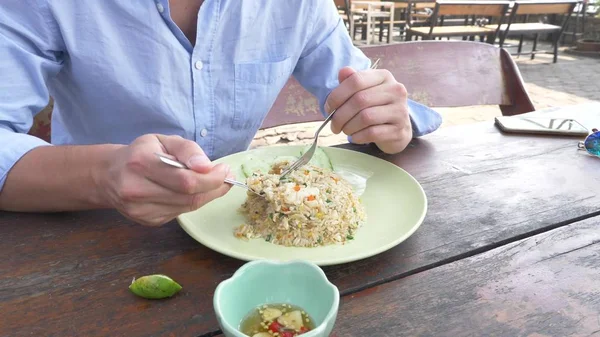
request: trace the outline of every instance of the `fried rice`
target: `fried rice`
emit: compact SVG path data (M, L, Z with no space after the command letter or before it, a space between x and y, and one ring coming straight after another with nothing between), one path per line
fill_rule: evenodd
M268 174L254 173L247 179L247 184L254 190L263 194L264 198L248 192L247 198L240 208L241 213L245 216L246 222L234 230L235 236L244 240L260 238L278 245L302 247L313 247L334 244L341 244L353 239L357 229L363 224L366 218L364 207L348 182L331 170L308 165L296 170L280 181L280 174L290 162L281 162L273 165Z

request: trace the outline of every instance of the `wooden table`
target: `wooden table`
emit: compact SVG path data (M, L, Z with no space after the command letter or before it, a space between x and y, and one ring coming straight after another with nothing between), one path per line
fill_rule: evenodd
M404 168L421 182L429 199L429 209L423 225L411 238L389 251L362 261L325 268L327 275L340 289L343 296L334 336L588 336L600 330L600 183L600 159L577 150L578 139L500 134L491 121L478 124L445 128L413 142L404 153L393 156L381 155L371 147L345 146L357 150L375 154ZM146 228L130 222L113 210L54 214L0 214L0 336L213 336L219 333L212 307L212 295L217 284L231 275L243 262L225 257L202 246L192 239L174 222L160 228ZM178 280L185 287L176 297L162 301L148 301L132 295L127 288L133 276L162 272ZM586 116L592 123L600 120L599 109Z

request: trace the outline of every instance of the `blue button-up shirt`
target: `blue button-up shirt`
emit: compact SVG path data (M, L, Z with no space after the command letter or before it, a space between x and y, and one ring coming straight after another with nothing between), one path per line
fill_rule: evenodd
M51 138L54 145L116 143L127 144L139 136L149 133L177 135L196 141L212 159L246 149L283 86L291 75L320 100L321 109L327 96L338 84L338 72L344 65L366 70L371 62L354 46L332 0L206 0L199 11L196 42L194 47L171 19L168 0L107 1L87 0L3 0L0 9L0 189L14 163L34 147L51 144L26 134L32 125L33 116L46 106L50 94L55 99ZM436 112L414 102L409 102L414 135L419 136L435 130L442 122Z

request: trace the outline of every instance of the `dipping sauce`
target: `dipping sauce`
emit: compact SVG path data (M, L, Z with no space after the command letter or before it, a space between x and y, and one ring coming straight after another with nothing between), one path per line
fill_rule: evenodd
M251 337L293 337L301 335L315 328L314 322L306 312L300 307L288 304L266 304L258 307L249 312L240 324L240 331L245 334Z

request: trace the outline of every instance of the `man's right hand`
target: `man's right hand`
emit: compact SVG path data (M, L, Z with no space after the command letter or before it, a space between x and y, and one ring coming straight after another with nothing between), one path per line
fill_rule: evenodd
M226 194L230 188L229 184L224 183L224 178L231 177L230 168L223 164L214 165L196 143L177 136L145 135L138 138L129 145L116 150L108 162L108 166L96 172L97 182L106 203L115 208L129 219L148 226L158 226L168 222L183 213L195 210L213 200ZM178 169L165 164L156 157L155 153L165 154L187 165L192 170Z

